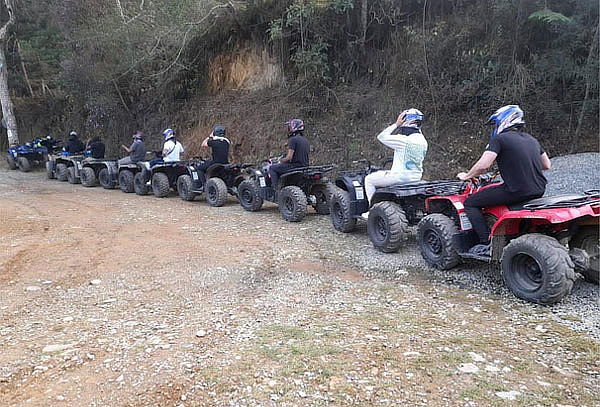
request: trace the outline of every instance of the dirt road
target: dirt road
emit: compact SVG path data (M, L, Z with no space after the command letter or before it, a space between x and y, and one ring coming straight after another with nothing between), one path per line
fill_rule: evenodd
M404 405L447 406L503 405L517 406L600 405L600 344L591 337L597 330L598 302L594 287L578 280L574 297L558 307L546 308L526 304L507 294L495 272L489 268L453 271L451 276L424 268L412 241L401 254L387 255L373 251L363 230L347 236L333 231L328 218L311 215L301 224L285 223L272 205L258 213L246 213L232 200L225 208L211 208L204 202L186 203L175 197L160 199L46 180L41 173L24 174L0 169L0 400L2 406L400 406Z

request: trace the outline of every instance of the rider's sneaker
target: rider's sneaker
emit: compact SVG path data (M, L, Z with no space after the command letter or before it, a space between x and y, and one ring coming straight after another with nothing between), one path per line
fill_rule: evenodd
M368 220L369 215L369 211L366 212L361 214L361 218L364 220Z
M478 244L474 246L468 250L468 253L480 256L490 257L491 255L491 243L489 244Z

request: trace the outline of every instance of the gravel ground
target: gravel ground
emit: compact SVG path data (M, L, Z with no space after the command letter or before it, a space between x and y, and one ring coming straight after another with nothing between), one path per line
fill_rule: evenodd
M588 189L600 189L600 153L581 153L579 154L569 155L551 158L553 168L546 173L548 181L545 195L548 196L562 194L582 193Z
M45 180L42 173L25 174L0 170L0 260L0 404L4 406L128 406L269 406L475 406L600 405L597 389L600 385L600 332L598 287L578 279L572 295L555 307L542 307L520 301L507 291L496 269L472 262L446 273L426 268L412 238L398 254L382 254L372 248L362 223L354 234L334 232L328 218L311 214L300 224L285 223L271 204L258 213L246 213L233 200L223 208L210 208L203 202L184 202L177 198L159 199Z

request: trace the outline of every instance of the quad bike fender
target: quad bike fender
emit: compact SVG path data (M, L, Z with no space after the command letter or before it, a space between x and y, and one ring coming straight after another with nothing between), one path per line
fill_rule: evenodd
M220 163L215 163L208 167L206 171L206 178L209 179L214 177L218 177L221 178L218 174L224 170L225 165Z
M598 225L600 221L600 206L585 205L580 207L544 209L532 211L530 210L524 210L505 212L495 223L491 231L491 236L502 235L510 235L519 234L521 230L521 224L526 221L530 223L532 227L547 225L554 225L556 229L560 229L567 224L574 224L582 226L587 225Z
M354 217L358 217L363 213L368 211L369 205L364 187L364 175L349 175L338 178L335 182L335 185L339 188L347 192L350 199L350 212Z
M448 212L456 213L459 222L459 230L462 232L467 232L472 230L472 226L465 211L463 202L464 200L464 195L452 195L448 196L436 196L430 197L425 200L425 213L444 213L448 216Z

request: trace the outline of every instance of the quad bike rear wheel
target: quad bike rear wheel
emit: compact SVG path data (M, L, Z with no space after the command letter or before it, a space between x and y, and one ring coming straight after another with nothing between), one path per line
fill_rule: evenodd
M588 227L583 227L577 234L573 236L568 245L572 248L579 248L587 252L590 263L589 268L581 273L586 281L595 284L599 284L600 276L600 262L599 258L600 254L600 240L598 226L590 226Z
M315 185L312 189L311 194L315 196L316 202L313 206L317 214L324 215L330 215L330 209L329 202L334 191L334 186L328 182L321 184Z
M17 160L17 164L20 171L25 172L29 172L31 169L31 165L29 160L25 157L18 157Z
M12 170L16 170L18 167L17 163L12 154L8 154L6 155L6 159L9 169Z
M83 167L80 173L81 184L85 187L94 187L98 185L98 181L94 170L92 167Z
M356 227L357 219L352 216L350 202L350 197L348 192L340 188L335 187L330 199L330 216L335 229L341 232L347 233L353 231Z
M404 212L398 204L388 201L385 201L374 204L370 210L367 224L369 237L374 247L381 252L388 253L397 252L405 241L408 239L408 222Z
M67 165L63 163L60 163L56 165L56 166L57 179L62 182L67 181L68 175L68 169Z
M168 176L164 173L158 172L153 174L151 184L153 192L155 196L160 198L167 197L170 191L170 185Z
M453 236L458 233L457 227L453 220L442 214L430 214L422 219L418 224L417 241L423 258L428 264L438 269L445 270L451 269L460 263L460 257L453 244Z
M54 166L52 162L48 161L47 160L45 164L47 177L49 179L55 179L56 177L55 173L54 172Z
M119 174L118 178L120 190L125 193L133 193L134 191L134 175L132 171L128 170L122 170Z
M545 305L559 302L570 293L575 279L574 265L565 246L561 244L554 238L543 234L531 233L519 237L511 241L504 249L501 260L502 273L505 283L515 296L527 301Z
M177 184L177 191L181 199L185 201L193 201L197 195L193 191L193 182L191 176L187 174L185 174L178 177Z
M105 189L114 189L115 187L114 183L112 182L110 174L108 168L102 168L99 172L98 177L100 185Z
M146 195L150 192L143 171L139 171L141 172L136 173L134 177L134 189L136 194L142 196Z
M255 180L249 179L241 182L238 188L238 198L241 205L244 209L248 211L253 212L260 210L263 204L263 200L259 194L259 188Z
M208 180L206 184L206 199L209 204L214 207L220 207L224 205L226 201L228 196L228 192L227 187L225 183L222 179L217 177L213 177Z
M78 184L80 181L78 177L76 175L76 170L74 166L70 166L72 167L68 167L67 172L67 179L70 184Z
M286 221L293 222L299 222L307 215L307 200L306 195L300 187L296 186L286 186L279 191L279 209L282 216Z

